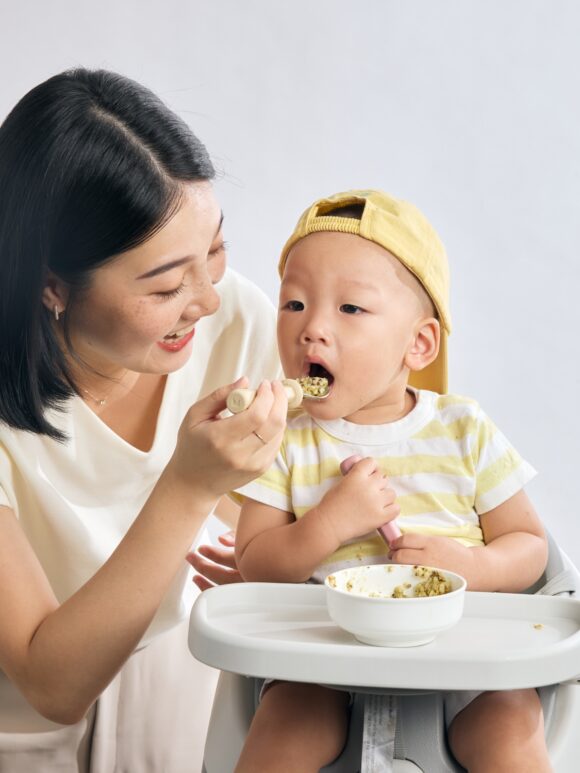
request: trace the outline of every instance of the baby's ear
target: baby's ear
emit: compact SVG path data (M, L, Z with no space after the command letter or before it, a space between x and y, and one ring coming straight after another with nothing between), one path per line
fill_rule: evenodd
M438 320L432 317L419 320L415 327L414 335L405 357L405 365L413 372L419 371L425 368L435 360L439 352L440 340L440 326Z

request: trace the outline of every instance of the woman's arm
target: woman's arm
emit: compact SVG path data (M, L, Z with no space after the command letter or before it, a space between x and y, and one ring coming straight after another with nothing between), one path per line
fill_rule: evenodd
M265 470L271 463L281 440L286 414L286 399L280 384L260 387L260 397L245 414L221 420L215 418L225 406L225 397L231 387L218 390L191 408L183 423L174 456L119 546L97 573L70 598L59 605L40 564L11 509L0 506L0 666L36 709L54 721L68 724L79 720L122 666L144 634L206 516L225 492L240 486ZM253 429L269 440L266 446L256 440Z
M39 712L53 721L66 724L80 720L138 644L187 552L194 531L201 526L207 512L200 502L200 510L193 511L191 493L180 489L168 477L158 485L133 525L109 560L79 591L60 606L42 568L12 511L0 507L0 666ZM171 510L171 518L162 514Z
M227 494L220 499L215 509L214 514L222 523L234 530L237 526L240 514L240 506L230 498Z

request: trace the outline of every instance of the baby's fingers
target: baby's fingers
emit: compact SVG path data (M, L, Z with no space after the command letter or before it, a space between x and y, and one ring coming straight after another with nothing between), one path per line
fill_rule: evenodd
M416 533L405 533L391 544L391 548L396 550L405 549L421 550L424 549L427 543L427 537L424 535Z
M393 562L401 564L421 564L425 563L425 550L428 540L425 535L413 533L407 533L393 540L390 544L390 557Z
M391 549L389 556L393 563L402 564L420 565L424 563L423 556L424 555L422 550L406 549L394 550L391 545Z

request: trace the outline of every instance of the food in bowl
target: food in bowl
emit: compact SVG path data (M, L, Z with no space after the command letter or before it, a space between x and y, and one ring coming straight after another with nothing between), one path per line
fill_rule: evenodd
M466 581L460 575L433 567L391 564L377 564L349 568L335 572L327 577L325 582L327 605L330 616L339 626L352 633L360 642L381 646L415 646L430 642L442 631L456 624L462 616Z
M418 577L423 579L414 585L410 581L394 587L390 595L386 595L379 591L369 591L367 595L371 598L401 598L435 596L451 592L452 588L451 581L444 576L439 570L427 567L417 565L413 565L413 574ZM327 582L330 587L337 588L335 576L331 574L327 578ZM353 581L349 579L345 585L346 590L351 593L354 589L354 585ZM385 565L385 570L389 572L393 572L393 565Z

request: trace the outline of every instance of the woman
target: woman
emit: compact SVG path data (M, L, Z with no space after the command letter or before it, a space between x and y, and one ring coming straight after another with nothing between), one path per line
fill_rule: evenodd
M0 128L0 510L0 714L0 771L178 772L199 770L211 688L208 673L188 654L186 629L191 590L184 559L203 524L223 496L269 467L281 441L287 402L279 381L261 383L254 405L243 414L221 418L227 394L245 373L251 383L278 375L273 309L257 288L226 268L221 213L210 183L214 172L207 152L186 126L147 90L118 74L81 69L57 75L26 94Z

